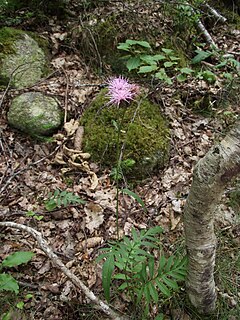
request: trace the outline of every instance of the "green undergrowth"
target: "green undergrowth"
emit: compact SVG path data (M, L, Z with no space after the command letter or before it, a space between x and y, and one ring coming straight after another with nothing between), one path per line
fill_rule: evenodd
M129 36L131 33L131 39L148 41L153 48L152 54L156 54L160 51L162 47L166 47L175 51L180 60L180 65L185 66L188 59L182 42L178 41L176 37L166 34L160 27L150 28L145 17L140 15L136 12L125 10L124 13L120 12L112 12L108 14L106 18L103 18L93 12L86 19L82 24L81 29L78 35L78 47L85 60L95 71L109 73L129 75L126 66L126 59L117 48L117 46L120 42L124 42ZM161 40L161 47L156 44L157 39ZM72 42L72 37L67 40Z

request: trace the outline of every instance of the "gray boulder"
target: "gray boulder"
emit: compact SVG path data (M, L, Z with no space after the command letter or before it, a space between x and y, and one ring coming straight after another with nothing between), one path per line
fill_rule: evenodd
M11 78L11 85L18 89L30 86L34 84L41 79L46 68L46 59L44 51L41 49L36 41L26 33L22 31L10 28L2 28L0 31L0 77L1 83L6 84Z
M63 118L63 113L58 104L57 100L51 97L46 96L41 93L37 92L29 92L22 94L13 99L12 103L11 103L7 117L10 125L34 137L45 136L51 135L55 131L61 126Z

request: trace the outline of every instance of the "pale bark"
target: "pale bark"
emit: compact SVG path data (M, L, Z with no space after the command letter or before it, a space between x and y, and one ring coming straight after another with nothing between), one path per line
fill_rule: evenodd
M217 242L214 232L214 213L224 191L228 183L238 175L240 174L240 121L234 128L218 145L211 148L204 158L199 161L194 170L192 186L184 209L184 223L187 253L189 260L187 273L186 286L188 296L192 304L197 308L200 313L206 314L210 313L215 309L216 295L214 276L215 255Z

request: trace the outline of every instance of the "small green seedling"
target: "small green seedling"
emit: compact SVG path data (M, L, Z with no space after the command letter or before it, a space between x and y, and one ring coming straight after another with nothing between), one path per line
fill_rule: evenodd
M31 217L32 217L38 221L41 221L42 220L44 216L43 215L39 215L32 211L28 211L27 213L26 211L26 216Z
M74 204L85 204L85 201L80 198L80 197L76 195L71 192L66 191L62 191L58 189L53 193L50 192L48 195L49 199L46 201L45 202L45 207L47 211L52 211L63 206L66 207L69 205Z

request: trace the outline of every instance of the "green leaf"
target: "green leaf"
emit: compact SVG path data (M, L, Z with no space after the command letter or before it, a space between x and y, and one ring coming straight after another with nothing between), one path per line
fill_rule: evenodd
M172 84L172 81L170 77L168 77L166 73L164 68L161 68L160 71L155 74L156 75L154 76L160 80L162 80L169 84Z
M107 258L107 259L104 263L102 269L102 281L104 292L105 297L108 302L110 301L110 288L112 277L112 276L114 269L114 260L113 256L111 256Z
M203 71L201 74L204 80L209 82L212 83L216 81L216 76L213 72L206 70L208 71Z
M143 208L146 212L147 210L147 209L143 201L136 193L132 191L127 188L125 188L121 190L122 192L123 193L128 195L135 199Z
M173 50L172 49L162 48L162 50L165 54L169 55L173 53Z
M34 255L34 253L32 252L18 251L6 257L2 262L2 266L5 267L11 267L21 265L21 264L26 263L31 260L31 259Z
M123 50L126 51L130 51L131 46L129 45L131 44L125 43L119 43L119 46L118 44L117 49Z
M151 281L149 284L149 290L150 294L156 304L158 301L158 293L155 287L152 283Z
M196 64L206 59L212 55L213 55L213 52L208 51L196 50L195 52L198 54L192 59L192 63L195 64Z
M223 73L223 77L229 80L232 80L233 79L233 75L230 73Z
M163 270L166 263L166 259L164 255L163 255L160 257L159 266L158 272L159 274L162 273L162 269Z
M41 221L44 217L43 215L35 215L34 217L37 221Z
M146 247L152 248L156 248L157 250L158 246L150 242L146 241L142 241L141 244Z
M142 282L146 282L147 280L147 276L146 265L145 262L142 266L141 270L139 274L140 278L141 278Z
M51 199L45 202L45 207L47 211L54 211L52 210L56 209L57 205L56 201L53 199Z
M130 280L131 279L128 275L121 273L114 275L113 279L114 277L114 279L125 280Z
M4 291L2 290L14 292L17 294L19 293L19 289L18 282L10 275L5 273L1 273L0 276L0 291Z
M178 63L174 62L167 61L165 62L164 63L164 67L166 68L171 67L176 64Z
M155 263L154 259L155 261L154 257L150 257L152 258L149 258L148 263L149 273L152 280L154 276L154 269L155 265L154 261Z
M194 72L194 70L190 68L184 67L185 68L181 68L180 71L181 73L189 75Z
M185 275L182 274L177 271L172 271L168 274L170 275L175 279L180 281L184 281L185 279Z
M32 211L27 211L26 214L26 216L30 217L35 216L35 213Z
M142 55L141 54L140 59L148 64L152 65L152 64L156 65L156 59L154 59L154 56L150 55Z
M158 69L158 66L156 65L151 65L147 66L141 66L139 69L138 73L149 73Z
M142 299L143 294L144 290L144 289L143 285L138 292L137 295L137 301L135 302L139 303L140 303L140 302Z
M1 320L12 320L12 316L11 312L6 312L8 313L4 313Z
M172 61L177 61L181 59L175 56L169 56L169 59Z
M164 283L169 287L175 290L177 290L179 288L177 284L174 280L170 279L169 279L164 275L162 275L161 278Z
M129 72L130 71L136 69L141 65L141 61L139 57L132 57L128 59L126 66Z
M151 297L148 285L145 285L143 291L145 298L148 304L152 303L151 302Z
M17 303L16 306L18 309L23 310L24 306L24 302L22 301L21 301Z
M133 241L136 242L140 239L139 238L135 228L133 227L131 231L133 237Z
M119 290L125 290L128 286L129 284L126 282L125 282L119 286L118 289Z
M145 237L151 238L148 236L159 234L163 232L165 230L160 226L157 226L153 227L149 229L145 232ZM156 240L155 237L154 240Z
M171 271L170 270L173 263L174 256L170 256L167 260L167 262L165 268L165 272Z
M165 286L167 285L165 285L158 280L160 279L156 279L156 283L159 289L163 294L164 295L168 297L172 296L171 295L171 293L170 290Z
M180 82L182 82L186 80L187 79L186 75L182 74L180 74L177 76L177 80Z
M157 54L153 56L153 59L156 61L166 60L166 56L161 54Z
M126 43L131 46L136 45L142 46L142 47L150 49L151 48L150 44L146 41L141 41L128 39L127 41L126 39Z

